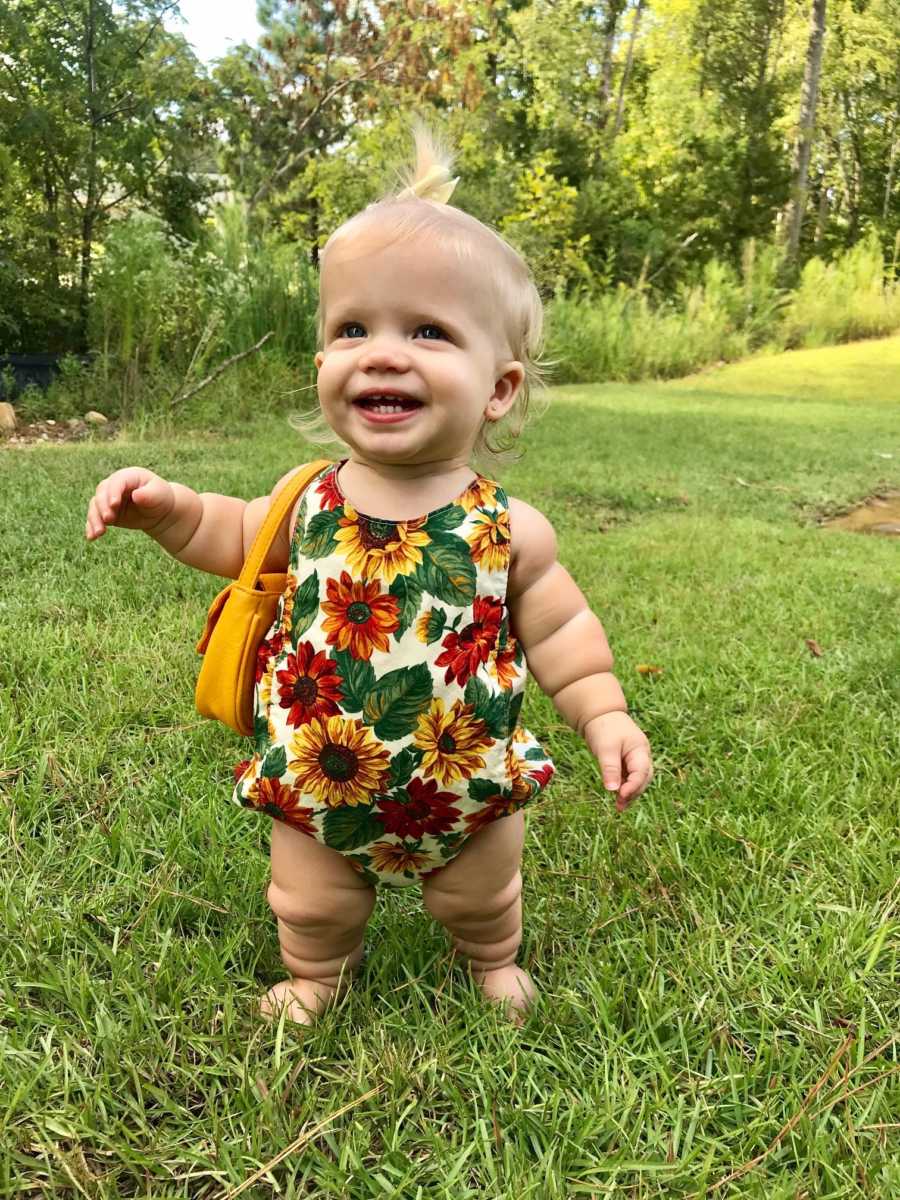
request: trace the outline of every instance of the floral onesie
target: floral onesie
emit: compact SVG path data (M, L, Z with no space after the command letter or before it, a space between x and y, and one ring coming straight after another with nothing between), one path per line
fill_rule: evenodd
M358 514L340 491L337 464L324 469L304 493L291 545L287 585L259 654L255 700L255 755L236 769L235 801L265 812L343 854L371 883L410 884L453 860L471 834L524 806L547 785L555 769L537 741L517 723L527 674L523 650L511 632L506 597L510 552L509 500L500 486L479 475L455 501L419 518L395 523Z

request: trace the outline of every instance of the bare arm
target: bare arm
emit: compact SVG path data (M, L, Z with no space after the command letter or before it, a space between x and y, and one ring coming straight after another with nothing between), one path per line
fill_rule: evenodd
M536 510L520 501L510 500L513 551L508 584L508 602L513 630L523 647L530 672L566 721L583 736L602 766L605 786L618 793L618 807L624 807L647 787L652 776L648 740L627 714L627 703L620 684L612 672L613 657L602 625L568 571L558 561L556 536L548 520ZM622 784L623 767L627 777Z
M289 472L278 481L270 495L247 501L214 493L198 493L180 483L171 483L141 468L124 468L102 481L90 503L85 534L91 541L102 535L109 525L146 531L171 555L187 565L227 578L236 578L273 499L298 468ZM273 543L263 567L263 571L284 571L289 551L288 522L284 522Z

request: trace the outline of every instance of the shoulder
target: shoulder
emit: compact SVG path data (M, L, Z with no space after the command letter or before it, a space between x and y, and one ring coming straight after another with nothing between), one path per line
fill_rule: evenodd
M514 597L524 591L553 568L558 560L558 545L554 528L545 515L532 506L513 497L509 497L511 552L508 586L509 595Z
M287 472L275 483L268 498L268 505L272 504L280 493L285 489L298 474L307 473L313 468L317 468L318 474L331 464L325 460L318 460L314 462L303 463ZM297 499L292 507L289 520L286 526L288 542L293 535L297 517L302 500L302 494Z
M279 478L268 495L261 496L249 502L245 511L244 524L244 554L246 555L270 508L278 496L290 483L298 473L307 471L314 463L305 463L291 469ZM288 521L282 523L273 543L271 551L267 559L267 566L281 561L287 561L290 543L302 497L292 506ZM325 465L324 460L322 464L323 470Z

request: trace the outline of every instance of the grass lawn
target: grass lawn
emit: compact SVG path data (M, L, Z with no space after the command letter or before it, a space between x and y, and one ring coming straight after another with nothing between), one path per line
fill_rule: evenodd
M526 456L503 480L555 521L564 558L606 624L628 696L656 751L658 779L637 807L617 818L587 752L539 693L530 692L523 716L553 753L560 772L546 799L529 811L524 954L544 998L522 1031L482 1005L411 889L381 892L363 970L347 998L311 1032L260 1024L253 1002L283 971L265 902L267 823L226 804L231 770L246 744L194 713L195 641L217 581L167 560L148 539L116 530L93 546L82 540L85 506L99 477L133 461L203 489L255 496L307 454L280 420L220 436L1 449L0 782L4 820L0 946L0 1195L54 1197L282 1197L554 1199L560 1197L888 1197L900 1195L900 887L898 883L900 676L898 541L819 529L817 517L900 481L900 339L761 359L667 385L561 387L526 438ZM245 1191L238 1186L299 1138L303 1143Z

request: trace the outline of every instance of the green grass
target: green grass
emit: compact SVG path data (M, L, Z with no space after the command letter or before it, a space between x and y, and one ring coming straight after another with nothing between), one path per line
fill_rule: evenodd
M885 1197L900 1194L898 783L900 673L897 541L820 530L816 517L900 480L900 408L894 389L900 340L761 359L671 385L561 387L505 482L555 521L564 557L606 624L633 708L656 749L658 780L633 811L616 817L585 749L533 692L524 716L554 753L560 772L546 800L531 810L526 856L526 932L522 955L545 997L521 1032L480 1004L412 890L380 893L364 969L347 998L311 1032L260 1024L253 1000L283 972L265 900L267 826L226 803L230 770L244 746L193 712L194 642L217 582L166 560L148 539L117 531L91 547L81 539L86 502L100 476L134 460L200 488L256 495L305 454L278 419L205 437L0 450L1 558L0 777L7 831L2 850L0 1195L71 1197L222 1197L304 1133L310 1138L242 1196L375 1198L742 1197ZM656 679L637 673L644 662L664 668Z

